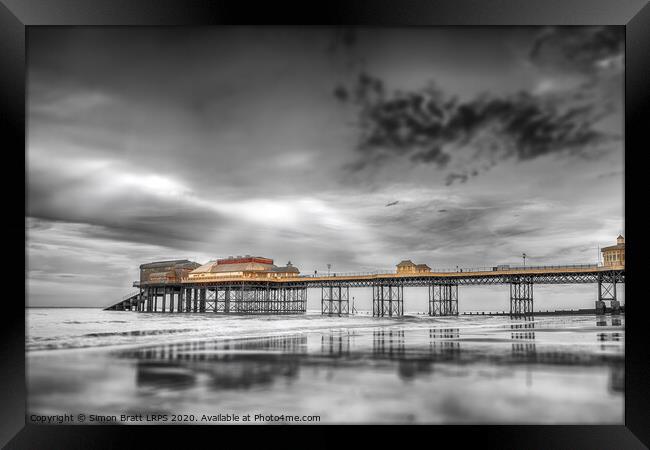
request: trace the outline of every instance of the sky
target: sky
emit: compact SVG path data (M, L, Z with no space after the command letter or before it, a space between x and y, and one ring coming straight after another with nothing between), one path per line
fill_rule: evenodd
M150 28L121 27L32 27L28 31L26 278L29 306L105 306L131 291L141 263L182 257L202 263L221 257L251 254L273 258L278 265L290 261L303 272L352 272L391 270L404 258L436 268L473 267L521 263L524 251L529 265L597 263L598 247L611 245L624 229L623 64L624 36L621 27L451 27L413 28L244 27ZM507 308L507 293L481 292L460 309ZM575 305L592 308L596 287L576 287ZM536 292L536 305L552 307L564 303L564 290L540 299ZM319 308L319 298L310 292L308 307Z

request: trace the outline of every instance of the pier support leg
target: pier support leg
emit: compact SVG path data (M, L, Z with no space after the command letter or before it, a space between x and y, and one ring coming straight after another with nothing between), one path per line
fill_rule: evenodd
M197 287L188 287L184 286L148 288L143 290L141 310L168 312L185 312L244 313L279 314L306 313L307 287L303 285L291 285L253 284L241 283L243 284ZM333 292L331 314L348 314L349 286L333 286ZM158 304L158 297L162 298L160 308ZM167 294L169 294L169 306L167 302ZM124 308L129 307L125 303ZM133 306L138 307L135 302Z
M199 307L199 311L201 312L205 312L206 306L206 288L201 288L200 290Z
M458 303L458 284L450 281L451 282L446 282L436 283L429 285L429 308L428 312L430 316L446 316L457 315L459 314Z
M516 278L511 281L510 286L510 316L517 316L522 315L526 316L533 315L534 310L533 307L533 282L529 279L522 279Z
M373 316L378 317L393 316L398 317L403 316L403 285L381 284L373 285Z
M214 311L215 313L220 312L226 312L226 304L225 306L226 298L226 293L228 288L224 287L223 286L221 290L220 291L217 287L215 293L215 306Z
M274 297L275 291L274 289L271 289L269 283L267 283L264 290L260 293L264 295L258 303L259 307L255 309L255 312L267 313L272 311L272 305Z
M231 311L236 313L240 312L241 306L243 299L243 284L238 286L233 286L233 289L231 291ZM234 304L232 303L234 300Z
M217 308L217 287L212 288L208 287L206 289L206 297L204 311L207 312L216 312Z
M329 284L331 285L321 287L322 297L321 303L322 315L336 315L340 316L349 314L349 287L338 284Z
M604 314L606 309L605 301L609 300L612 314L616 314L620 313L620 304L617 300L617 294L616 283L617 285L616 275L604 273L598 273L598 299L596 302L596 314Z
M247 285L243 290L243 300L241 306L241 308L239 312L248 313L254 312L255 304L257 300L258 296L258 288L252 287Z
M297 287L293 288L287 288L288 308L288 312L293 313L302 313L306 312L307 288L305 287Z

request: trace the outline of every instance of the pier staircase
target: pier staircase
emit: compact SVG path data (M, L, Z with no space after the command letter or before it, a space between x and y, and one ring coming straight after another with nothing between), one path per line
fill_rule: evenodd
M116 310L123 311L140 310L139 306L144 302L144 297L140 293L140 291L134 291L124 296L116 303L104 308L104 310Z

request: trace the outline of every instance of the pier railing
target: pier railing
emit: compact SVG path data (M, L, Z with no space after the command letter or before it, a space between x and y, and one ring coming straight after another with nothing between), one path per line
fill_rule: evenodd
M572 264L570 265L537 265L533 266L529 265L506 265L488 266L466 267L457 267L431 268L430 273L453 273L474 272L489 272L498 271L521 270L535 270L558 269L580 269L595 268L600 267L596 264ZM393 270L379 270L381 271L359 272L337 272L310 274L303 274L298 277L305 278L334 277L368 276L375 275L381 275L392 276L398 274ZM417 272L404 273L410 275ZM428 271L423 273L429 273Z
M133 283L133 287L139 287L150 284L155 285L176 285L190 281L202 282L223 281L231 281L234 279L246 281L281 281L288 278L305 280L323 278L379 277L384 276L389 277L429 275L432 274L445 273L449 274L454 273L462 274L467 273L485 273L485 274L497 272L502 273L512 271L529 271L531 272L549 270L565 270L569 271L577 269L592 269L605 268L604 266L596 264L539 265L511 265L503 264L495 266L455 267L433 268L429 271L425 272L412 272L398 273L394 270L387 269L383 270L359 272L338 272L307 274L302 274L290 277L276 277L268 278L265 273L258 275L232 277L208 278L204 278L193 280L186 276L179 279L169 280L158 280L154 282L146 283L148 282L141 283L137 281ZM621 269L622 267L611 267L614 269Z

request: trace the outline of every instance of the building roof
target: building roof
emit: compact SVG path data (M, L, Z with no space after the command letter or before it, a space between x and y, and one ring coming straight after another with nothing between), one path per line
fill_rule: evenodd
M287 273L300 273L298 269L289 262L283 267L278 267L271 263L267 263L263 261L273 261L267 258L255 257L238 257L239 262L228 259L212 260L191 271L190 274L211 273L247 272L264 272Z
M211 261L193 270L190 274L207 273L223 273L232 272L255 271L270 271L277 266L270 264L263 264L255 262L239 263L231 263L221 264L217 261Z
M203 273L210 272L211 268L217 262L213 260L198 267L190 272L191 273Z
M289 265L282 267L275 267L271 270L272 272L289 273L299 273L298 267L297 269L296 267Z
M404 260L397 264L397 267L411 266L415 266L415 264L410 260Z
M625 244L616 244L616 245L605 247L601 249L601 252L609 251L619 249L623 249L625 248Z
M232 272L255 271L260 271L258 272L268 271L272 270L275 266L271 264L265 264L254 262L246 262L248 263L222 264L214 264L209 272L216 273Z
M430 267L426 264L418 264L417 263L416 268L425 268L430 269Z
M165 267L171 267L181 265L193 264L194 265L199 266L199 264L185 259L180 260L176 260L160 261L155 262L147 263L140 265L140 269L145 269Z
M230 257L216 260L219 265L224 264L235 264L242 263L255 262L265 264L273 264L273 259L257 256L246 255L244 256Z

